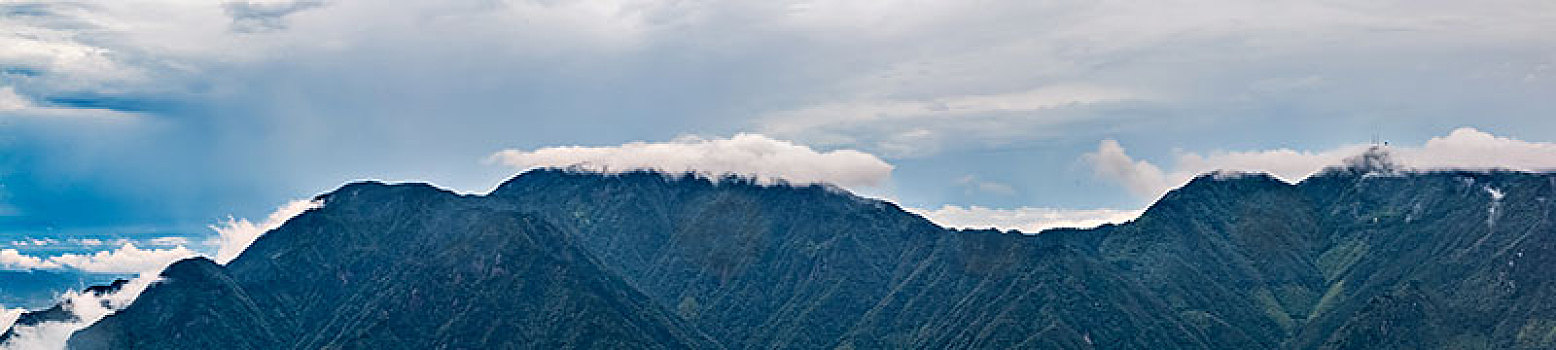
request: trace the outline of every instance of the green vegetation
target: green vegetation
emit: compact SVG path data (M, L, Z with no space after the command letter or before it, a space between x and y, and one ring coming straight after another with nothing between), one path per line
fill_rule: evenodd
M1202 177L1165 196L1134 223L1088 230L1054 230L1035 235L940 228L893 205L819 187L764 186L737 179L713 181L639 173L606 176L545 169L520 175L486 196L458 196L422 186L354 184L322 197L327 203L261 238L244 257L227 266L199 265L148 291L134 306L73 337L72 345L147 348L229 347L282 348L550 348L1123 348L1330 349L1549 348L1556 344L1556 278L1556 227L1551 226L1556 182L1549 174L1448 172L1376 177L1345 170L1327 172L1295 185L1264 176ZM1497 225L1488 226L1485 185L1501 189Z

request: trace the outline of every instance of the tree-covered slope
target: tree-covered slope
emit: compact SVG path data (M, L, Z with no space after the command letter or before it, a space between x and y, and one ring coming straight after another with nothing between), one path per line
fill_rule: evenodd
M489 197L497 206L512 205L575 228L578 240L644 292L731 348L928 347L1082 343L1089 332L1094 343L1141 347L1168 344L1204 344L1204 336L1181 326L1165 305L1079 248L1013 233L948 231L886 202L860 198L826 186L764 186L738 179L711 181L641 172L609 176L551 171L526 173L496 189ZM1045 332L1072 337L1048 337Z
M295 218L264 236L227 267L200 258L177 263L162 273L167 281L150 287L133 305L72 336L71 348L138 349L216 348L261 349L292 348L406 348L682 348L711 346L703 335L687 327L612 274L604 272L595 261L552 226L531 216L474 205L469 199L423 185L389 185L360 182L321 197L325 205Z
M715 183L642 172L605 176L554 171L530 172L500 187L490 198L574 227L580 242L661 304L671 307L730 347L982 347L1028 345L1121 347L1310 348L1364 344L1369 347L1388 346L1359 330L1389 329L1394 340L1441 339L1439 343L1401 342L1401 349L1423 344L1502 347L1544 343L1553 337L1542 297L1547 281L1531 273L1516 281L1508 269L1551 271L1550 265L1508 263L1510 258L1551 255L1549 198L1553 197L1552 175L1509 172L1383 172L1337 168L1298 184L1288 184L1265 175L1220 173L1203 176L1165 196L1134 223L1088 230L1057 230L1035 235L937 229L887 203L856 198L824 187L767 187L730 179ZM1434 301L1431 317L1409 326L1377 315L1396 313L1374 305L1407 296ZM1522 295L1510 295L1509 284L1526 288Z
M213 344L235 347L535 348L544 347L806 348L1535 348L1556 346L1556 291L1548 272L1556 271L1556 230L1551 225L1556 176L1508 172L1400 172L1337 168L1293 185L1259 174L1210 174L1165 195L1134 222L1085 230L1051 230L1040 234L942 229L887 202L861 198L827 186L768 186L731 178L713 180L640 171L610 175L539 169L517 176L487 196L459 196L420 185L354 184L322 197L327 203L268 234L228 267L193 260L169 268L170 281L151 287L134 305L76 335L71 344L171 348Z

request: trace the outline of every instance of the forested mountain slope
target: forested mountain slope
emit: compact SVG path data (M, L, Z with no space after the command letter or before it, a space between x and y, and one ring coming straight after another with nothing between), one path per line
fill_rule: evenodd
M1026 347L1093 348L1492 348L1556 346L1556 290L1549 273L1556 270L1556 230L1551 224L1556 176L1521 172L1399 172L1337 167L1294 185L1260 174L1207 174L1168 194L1133 222L1087 230L1051 230L1039 234L943 229L888 202L866 199L826 186L768 186L737 178L711 179L646 172L610 174L538 169L519 175L486 196L460 196L422 185L353 184L321 197L325 207L305 213L265 236L228 267L197 259L176 264L132 306L73 336L74 347L401 348L659 347L664 348L951 348Z

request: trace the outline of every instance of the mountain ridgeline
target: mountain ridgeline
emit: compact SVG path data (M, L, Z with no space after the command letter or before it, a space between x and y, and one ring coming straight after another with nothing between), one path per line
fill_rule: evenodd
M941 228L888 202L866 199L826 186L768 186L737 178L710 179L642 172L609 175L558 170L529 170L484 196L460 195L420 184L355 183L319 197L324 203L263 236L228 266L197 258L172 265L132 305L73 335L69 344L78 349L551 348L1078 348L1410 348L1556 348L1556 227L1552 227L1556 175L1518 172L1374 172L1337 167L1293 185L1259 174L1207 174L1166 195L1134 222L1085 230L1052 230L1037 234Z

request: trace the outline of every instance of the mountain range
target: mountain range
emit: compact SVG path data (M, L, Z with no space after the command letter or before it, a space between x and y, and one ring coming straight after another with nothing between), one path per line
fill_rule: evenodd
M263 236L227 266L200 257L173 264L129 306L74 334L68 344L75 349L555 348L834 349L885 348L1183 348L1396 349L1556 348L1556 263L1556 227L1552 227L1556 174L1503 171L1402 171L1365 164L1331 168L1293 185L1264 174L1216 173L1203 175L1167 194L1132 222L1089 229L1061 229L1038 232L944 229L889 202L860 197L828 185L766 184L740 177L705 177L642 171L608 174L543 168L519 174L487 195L463 195L422 184L352 183L317 198L322 204Z

